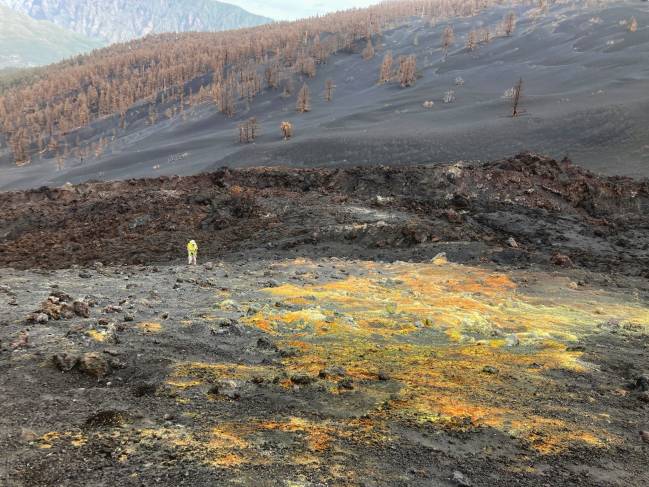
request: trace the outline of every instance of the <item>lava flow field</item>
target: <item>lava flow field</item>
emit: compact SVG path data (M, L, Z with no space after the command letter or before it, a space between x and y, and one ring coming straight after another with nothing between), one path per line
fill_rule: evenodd
M284 485L288 486L543 485L640 486L648 483L649 419L649 316L647 182L599 177L570 164L528 154L484 165L314 170L272 169L229 170L191 177L89 184L0 195L0 389L3 399L0 411L0 479L10 486ZM183 251L189 237L199 241L199 266L185 266Z

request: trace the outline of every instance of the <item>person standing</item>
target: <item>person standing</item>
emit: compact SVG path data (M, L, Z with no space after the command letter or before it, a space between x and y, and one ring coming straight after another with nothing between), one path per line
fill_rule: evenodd
M187 243L188 259L188 264L191 265L197 265L197 259L198 247L197 243L193 240L190 240L188 244Z

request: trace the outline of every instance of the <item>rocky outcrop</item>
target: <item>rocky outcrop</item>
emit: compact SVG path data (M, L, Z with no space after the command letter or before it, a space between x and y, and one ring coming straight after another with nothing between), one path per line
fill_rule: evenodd
M184 256L187 239L200 241L200 256L209 259L254 253L304 255L318 253L362 258L428 260L439 252L447 252L451 261L491 260L498 263L522 265L529 262L565 267L579 267L649 276L649 183L626 178L604 178L569 163L524 153L509 159L486 164L391 167L356 167L341 169L306 169L264 168L244 170L226 170L190 177L166 177L118 182L90 183L69 187L0 194L0 264L19 268L35 266L58 268L75 264L91 264L100 258L106 262L138 264L172 262Z

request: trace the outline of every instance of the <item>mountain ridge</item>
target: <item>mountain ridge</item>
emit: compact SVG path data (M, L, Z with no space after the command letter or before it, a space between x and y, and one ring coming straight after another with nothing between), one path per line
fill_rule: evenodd
M0 54L0 69L9 68L22 68L49 64L70 57L102 47L103 43L63 29L50 22L42 20L36 20L24 14L14 11L0 3L0 44L3 48Z
M27 15L36 20L47 20L63 28L94 39L98 39L107 44L126 41L145 36L152 33L198 31L217 31L256 26L273 21L271 19L253 14L237 6L212 0L199 0L191 3L191 9L188 0L107 0L103 1L93 0L0 0L0 4Z

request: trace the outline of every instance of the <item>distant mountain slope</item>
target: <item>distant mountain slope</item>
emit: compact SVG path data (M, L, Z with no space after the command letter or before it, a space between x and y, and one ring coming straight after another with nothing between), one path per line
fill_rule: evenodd
M74 55L101 47L102 43L63 29L47 21L37 21L24 14L12 10L0 4L0 64L0 68L27 67L49 64Z
M57 25L83 35L110 43L125 41L153 33L197 31L217 31L254 26L270 22L270 19L252 14L241 8L232 5L211 0L0 0L0 4L4 4L16 11L24 13L35 19L51 21Z

